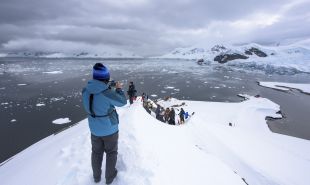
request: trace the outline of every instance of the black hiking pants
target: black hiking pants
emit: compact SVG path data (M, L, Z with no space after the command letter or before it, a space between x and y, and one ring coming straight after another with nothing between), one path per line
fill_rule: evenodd
M113 134L112 135L99 137L94 135L91 135L92 150L91 159L93 174L94 179L100 179L101 177L102 169L101 171L103 156L104 151L106 154L106 162L105 175L106 181L112 181L114 177L116 172L116 168L115 168L117 160L118 148L118 132L117 132Z
M175 120L171 119L169 119L168 124L173 125L175 125Z
M134 96L130 95L129 94L129 98L130 104L133 104Z
M185 122L184 117L184 115L180 115L180 122L183 123Z

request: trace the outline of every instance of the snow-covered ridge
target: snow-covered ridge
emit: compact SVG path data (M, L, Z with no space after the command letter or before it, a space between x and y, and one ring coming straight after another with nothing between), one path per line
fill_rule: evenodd
M177 48L170 52L161 56L155 57L153 58L162 58L185 59L194 59L196 60L201 58L213 61L214 57L220 54L227 53L236 53L248 56L250 58L257 57L256 53L250 54L248 51L254 48L259 50L267 54L267 56L288 55L310 55L310 45L297 43L295 44L280 46L266 46L255 43L248 43L250 44L239 45L223 44L215 45L212 47L207 47L195 46L184 48Z
M216 45L212 47L198 47L178 48L169 53L155 58L178 59L188 59L193 60L204 59L204 61L208 61L210 63L224 63L228 62L227 65L231 65L243 68L250 67L263 68L267 70L271 68L281 68L281 67L293 69L303 72L310 73L310 47L306 44L302 44L298 43L289 45L281 46L265 46L254 43L249 44L241 45L238 46L232 45Z
M196 46L185 48L177 48L172 51L171 52L161 56L155 57L156 58L163 58L184 59L196 59L194 60L200 59L204 59L212 61L217 55L225 53L230 54L234 53L241 54L245 55L245 51L250 49L254 47L254 48L258 48L269 53L273 53L266 49L261 49L264 47L254 43L251 44L244 45L240 46L226 45L219 44L221 45L216 45L212 47L196 47Z
M4 53L0 53L0 57L24 57L43 58L143 58L143 57L127 51L106 51L99 53L95 53L82 51L74 53L51 52L30 52L26 51L24 52L14 52Z
M247 96L247 100L239 103L202 102L192 101L181 101L172 99L165 105L169 106L185 102L184 109L196 113L187 124L180 126L172 126L159 122L146 112L139 101L118 109L120 120L119 154L117 166L119 173L113 185L169 185L173 184L184 185L190 184L195 185L205 184L220 185L243 185L247 183L253 185L292 185L307 185L310 181L310 177L306 172L310 171L310 141L273 133L267 127L265 118L282 116L276 113L281 109L278 105L267 99ZM78 124L58 134L46 138L13 157L12 159L0 165L0 184L65 185L93 185L90 157L91 150L90 135L86 119Z

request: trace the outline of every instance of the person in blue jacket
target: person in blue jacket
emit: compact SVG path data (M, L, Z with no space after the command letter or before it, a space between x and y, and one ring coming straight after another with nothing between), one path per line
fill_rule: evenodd
M83 105L85 110L88 114L88 121L91 134L91 140L92 148L91 159L94 181L97 183L101 181L103 153L106 152L106 163L105 176L107 184L111 184L116 176L117 172L116 166L118 150L118 133L119 129L118 127L119 121L115 106L121 107L127 104L126 97L122 89L122 84L118 82L109 85L110 75L109 70L102 63L96 63L93 67L93 79L88 82L87 86L83 89L82 93Z

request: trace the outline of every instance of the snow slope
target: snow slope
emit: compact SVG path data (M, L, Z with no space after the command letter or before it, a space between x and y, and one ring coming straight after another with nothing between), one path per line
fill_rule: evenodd
M198 47L192 46L194 47L181 48L177 48L170 52L161 56L155 57L153 58L157 58L174 59L184 59L197 60L202 58L204 59L213 60L213 58L220 52L215 51L211 51L211 49L207 48Z
M245 184L242 178L251 185L274 184L293 185L306 185L310 180L308 173L310 169L310 145L309 141L282 135L271 133L266 125L265 116L282 117L277 112L280 107L276 104L265 98L248 97L248 100L240 103L227 103L205 102L171 100L166 105L180 104L185 101L184 110L195 111L195 115L187 124L180 126L173 126L162 123L155 119L144 110L140 102L118 109L120 120L119 158L117 165L119 174L113 185L170 185L174 184L185 185L224 184L222 185ZM69 185L89 185L93 184L90 162L90 154L91 150L89 130L87 124L87 120L83 120L78 124L56 135L51 136L37 143L15 156L0 167L0 184L7 185L29 184L34 185L38 184ZM228 123L234 123L231 128Z
M267 87L279 90L285 91L289 91L291 89L297 89L304 93L306 93L310 94L310 84L306 84L290 83L274 82L259 82L259 85L266 87Z

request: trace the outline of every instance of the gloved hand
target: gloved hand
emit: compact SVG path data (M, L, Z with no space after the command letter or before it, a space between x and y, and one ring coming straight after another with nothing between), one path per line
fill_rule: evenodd
M118 89L122 89L123 88L123 84L121 82L117 81L116 84L115 88Z

